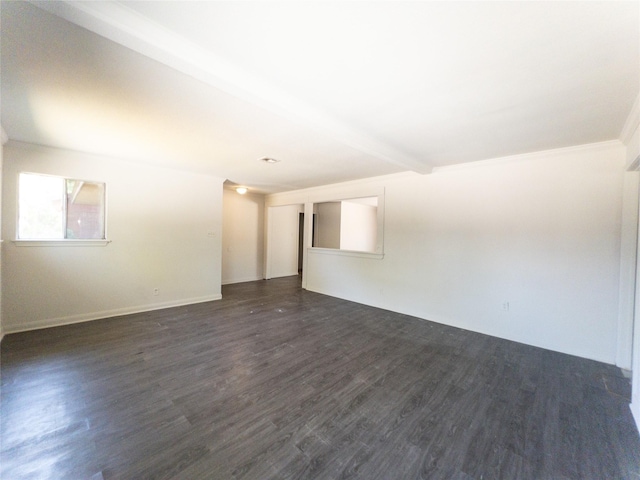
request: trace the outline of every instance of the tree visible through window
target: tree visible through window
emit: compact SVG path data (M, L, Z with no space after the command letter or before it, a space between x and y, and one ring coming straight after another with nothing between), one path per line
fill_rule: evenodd
M105 239L105 184L61 177L24 173L19 175L18 230L18 239L39 240L74 239Z

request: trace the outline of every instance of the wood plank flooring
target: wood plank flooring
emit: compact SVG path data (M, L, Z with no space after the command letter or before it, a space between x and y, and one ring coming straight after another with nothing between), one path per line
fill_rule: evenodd
M444 326L302 290L296 277L226 286L220 301L6 336L1 345L0 479L349 479L640 479L640 441L628 407L629 383L615 367Z

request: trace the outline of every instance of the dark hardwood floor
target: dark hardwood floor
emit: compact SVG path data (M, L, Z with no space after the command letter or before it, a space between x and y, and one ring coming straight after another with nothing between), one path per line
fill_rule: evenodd
M424 321L301 290L297 276L223 287L224 300L6 336L1 345L1 425L0 474L1 479L381 479L640 479L640 441L628 407L629 383L615 367Z

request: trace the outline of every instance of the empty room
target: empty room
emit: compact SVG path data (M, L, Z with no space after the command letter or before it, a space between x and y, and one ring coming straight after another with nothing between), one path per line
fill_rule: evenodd
M640 4L636 1L569 2L321 1L4 1L0 2L0 172L0 476L3 480L252 479L623 479L640 480L640 275L638 271L640 175Z

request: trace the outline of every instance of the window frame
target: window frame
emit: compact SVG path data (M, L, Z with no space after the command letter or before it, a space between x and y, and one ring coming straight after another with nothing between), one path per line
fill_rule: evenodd
M108 200L107 185L105 181L90 180L69 176L29 171L18 171L16 179L16 191L15 234L13 242L16 246L45 246L49 247L68 246L105 246L112 242L108 237ZM20 178L22 174L62 179L65 183L69 180L77 181L92 184L101 184L103 187L102 203L103 211L104 237L96 239L60 238L43 239L31 238L20 238ZM66 204L63 211L65 223L69 220L65 217L68 215ZM65 227L62 234L67 235ZM63 198L67 194L63 193Z
M384 230L385 208L385 192L384 188L367 188L362 190L352 191L347 193L325 194L309 200L312 205L312 210L315 205L320 203L339 202L371 197L377 197L377 227L376 246L375 251L359 251L336 248L316 247L312 246L308 247L309 253L366 258L373 259L384 259Z

